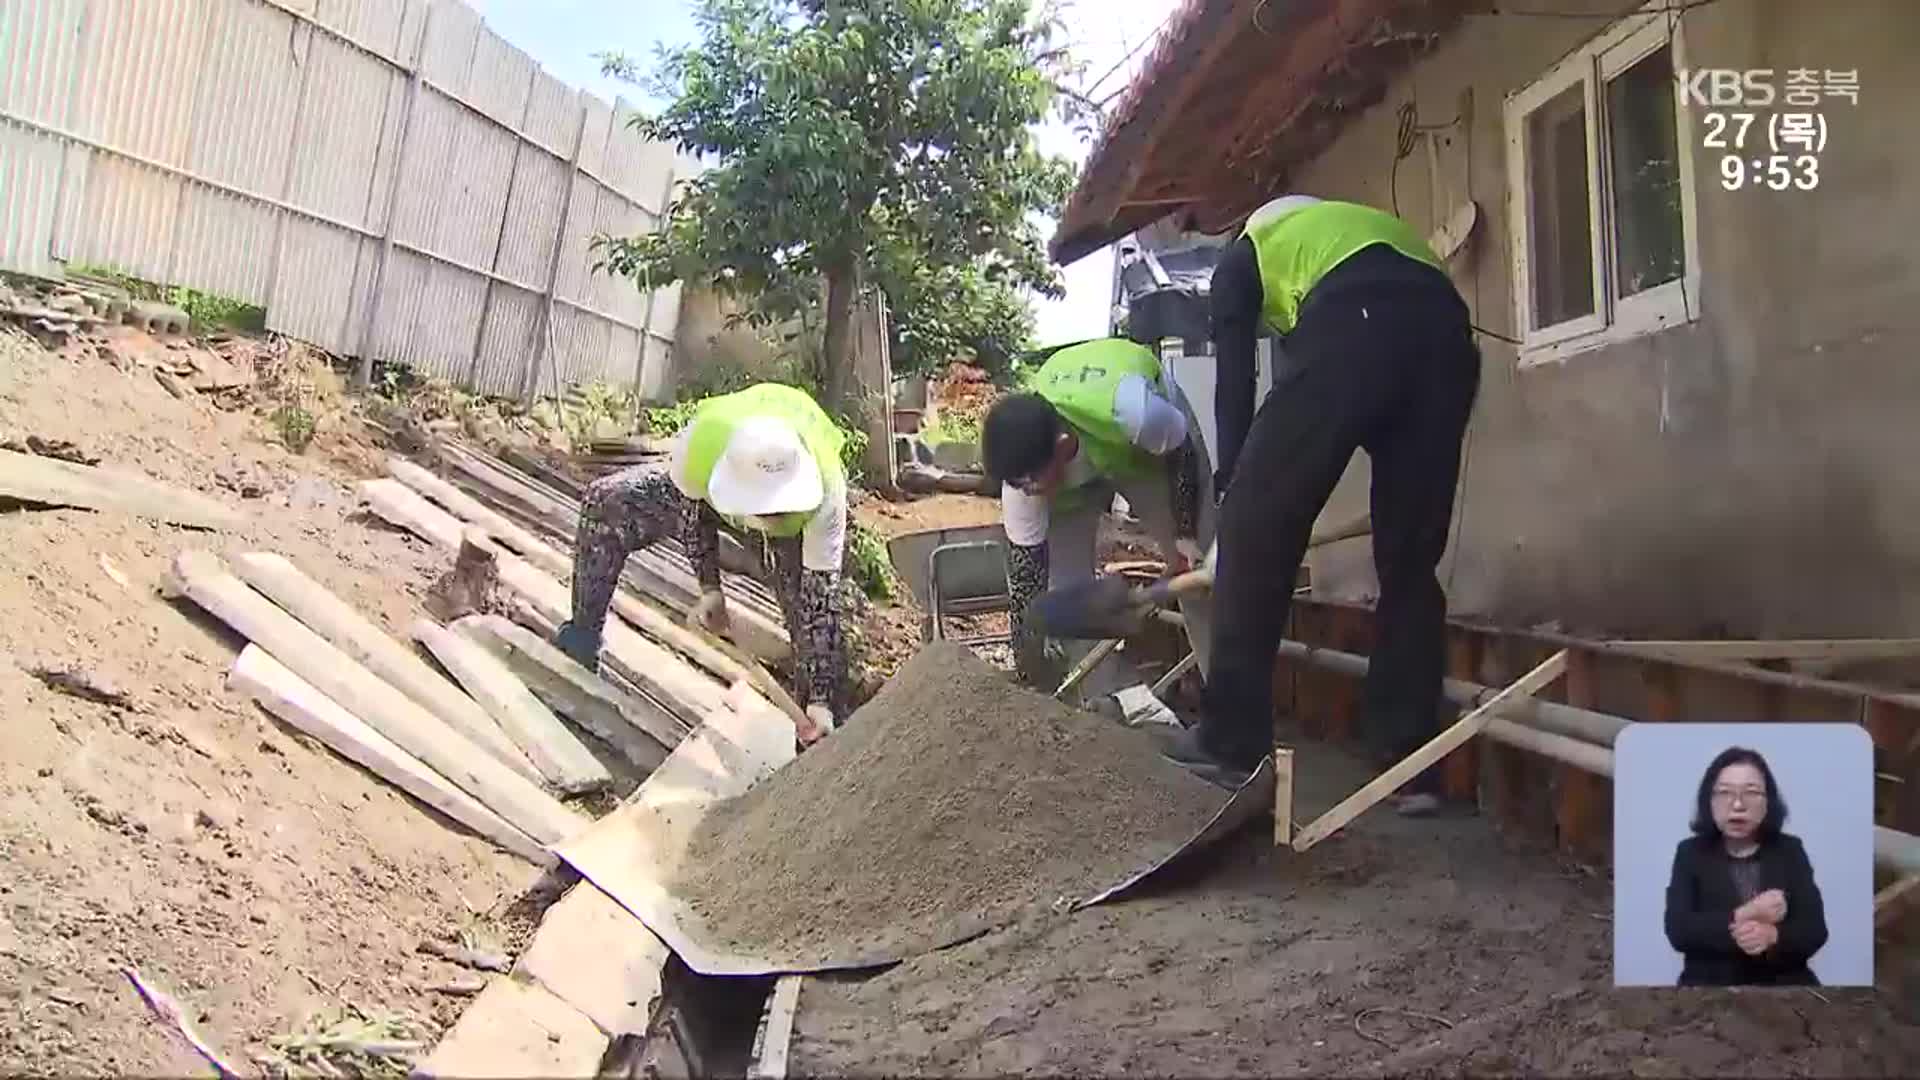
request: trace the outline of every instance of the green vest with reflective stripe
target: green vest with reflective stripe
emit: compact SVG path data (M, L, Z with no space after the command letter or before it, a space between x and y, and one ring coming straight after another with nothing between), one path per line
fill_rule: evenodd
M1328 201L1307 206L1271 222L1249 226L1243 233L1253 241L1264 292L1263 315L1274 330L1284 334L1293 330L1302 300L1324 276L1356 252L1377 243L1384 243L1407 256L1445 272L1445 266L1420 234L1399 217L1362 204Z
M761 383L733 393L708 398L695 409L687 439L683 475L688 485L702 501L708 501L707 492L713 470L738 424L749 418L771 417L786 421L798 433L820 471L827 495L846 482L840 455L845 436L817 403L804 391L779 383ZM781 537L798 536L806 527L808 515L795 515L767 533ZM738 528L754 528L737 516L721 515Z
M1051 403L1074 430L1090 463L1101 476L1117 479L1134 477L1152 467L1153 457L1133 445L1115 414L1115 402L1120 381L1135 374L1156 385L1160 376L1160 361L1149 348L1125 339L1106 338L1071 346L1055 352L1030 379L1030 389Z

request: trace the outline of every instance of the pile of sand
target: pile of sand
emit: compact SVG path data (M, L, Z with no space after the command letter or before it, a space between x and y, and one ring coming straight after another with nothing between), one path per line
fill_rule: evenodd
M793 968L829 967L923 952L1012 920L1025 909L1089 897L1145 868L1193 837L1225 803L1228 794L1157 757L1148 737L1022 688L959 645L938 642L920 652L840 731L748 793L718 805L704 817L667 885L691 913L687 928L718 947L778 958Z

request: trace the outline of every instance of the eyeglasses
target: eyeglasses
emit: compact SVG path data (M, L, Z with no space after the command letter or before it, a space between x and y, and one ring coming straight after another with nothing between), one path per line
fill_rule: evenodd
M1765 791L1756 789L1731 789L1715 788L1711 796L1714 803L1724 806L1741 805L1765 805L1768 800Z

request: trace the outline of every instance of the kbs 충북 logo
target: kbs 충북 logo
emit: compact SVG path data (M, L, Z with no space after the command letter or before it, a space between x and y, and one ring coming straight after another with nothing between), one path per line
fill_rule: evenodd
M1820 185L1820 155L1827 147L1829 124L1822 106L1832 99L1843 99L1848 105L1857 105L1860 85L1858 70L1792 68L1781 74L1774 69L1695 68L1676 71L1677 93L1683 105L1704 107L1702 147L1722 152L1718 171L1725 190L1812 190Z

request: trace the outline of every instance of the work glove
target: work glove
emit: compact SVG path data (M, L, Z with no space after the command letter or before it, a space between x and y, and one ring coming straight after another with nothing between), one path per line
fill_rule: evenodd
M577 626L570 620L560 625L554 643L558 649L591 672L597 671L601 644L600 635Z
M797 737L803 747L810 746L822 739L834 729L834 721L831 711L826 705L813 704L806 707L805 714L811 730L797 731Z
M724 595L719 589L704 591L689 615L690 621L717 636L726 637L730 634L730 617Z

